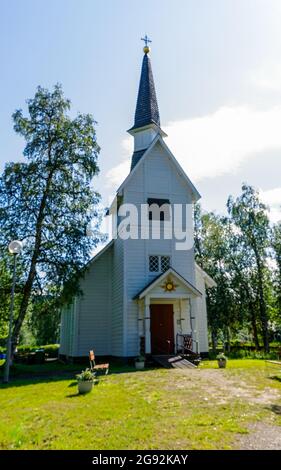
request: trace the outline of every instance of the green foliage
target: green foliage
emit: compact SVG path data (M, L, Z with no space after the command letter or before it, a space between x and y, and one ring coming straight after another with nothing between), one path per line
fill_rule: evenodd
M59 349L59 344L49 344L47 345L43 345L39 347L43 349L44 349L46 355L50 358L54 358L58 357Z
M32 311L29 320L29 328L33 335L37 344L56 343L59 339L60 314L60 310L59 299L54 296L42 296L34 299L32 306Z
M12 258L8 255L7 250L2 255L0 250L0 346L5 344L8 331L8 322L10 305L11 297L12 273L12 262L13 262ZM22 285L18 282L16 286L15 297L15 308L18 309L21 299L21 295ZM17 276L20 277L22 273L21 272L21 268L19 265L17 268Z
M47 345L43 345L39 346L35 345L31 346L23 345L18 346L17 351L21 354L27 354L33 352L34 352L39 349L43 349L46 355L51 358L55 358L58 357L59 345L60 344L51 344Z
M88 368L86 369L80 372L82 373L76 375L77 382L78 381L87 381L93 382L94 380L95 373L93 372Z
M227 361L228 358L222 353L221 353L217 355L216 358L218 360Z
M146 359L144 355L141 355L137 357L136 360L138 362L145 362Z
M74 294L79 291L79 279L90 256L92 250L102 238L99 232L99 226L102 214L97 207L101 196L93 189L92 178L99 173L98 162L99 147L96 140L95 122L92 116L79 114L74 118L69 117L70 101L64 97L61 87L57 84L52 91L38 87L34 97L27 101L29 115L25 116L22 110L17 110L13 116L15 132L25 138L26 144L24 151L25 161L16 163L12 162L7 164L0 179L0 260L4 259L10 239L18 239L24 242L24 250L19 259L19 283L22 287L13 334L14 342L18 342L18 337L30 303L34 304L32 324L35 336L42 341L56 340L58 307L59 301L69 301ZM49 331L54 326L54 337L44 336L44 327ZM47 320L45 315L48 310L56 318ZM88 236L88 230L91 223L91 236ZM54 310L49 304L55 305Z
M244 184L242 187L242 194L235 200L230 196L227 203L228 212L232 223L238 233L236 237L238 242L251 261L252 268L254 268L256 277L255 289L257 293L257 299L264 346L265 349L268 353L269 347L268 318L268 306L266 300L266 260L270 237L269 220L266 211L266 206L260 200L258 192L251 187Z
M228 359L240 359L251 360L249 359L258 360L280 360L280 356L278 352L276 351L272 351L268 353L266 353L262 351L251 350L245 349L239 349L235 350L231 350L227 355ZM217 354L212 352L209 353L209 358L212 359L217 359Z
M272 236L267 213L267 208L260 200L258 192L250 186L243 184L241 195L237 198L229 197L227 204L228 216L223 217L213 213L202 213L200 206L196 204L194 213L195 237L195 253L197 263L216 281L217 286L207 291L208 318L213 348L216 352L218 340L222 341L228 354L231 348L231 339L242 336L254 342L256 350L260 349L261 339L265 350L268 352L270 339L279 337L279 326L281 322L280 308L281 302L281 231L280 224L273 227ZM272 263L267 262L271 256L276 260L276 269L272 269Z
M273 257L276 261L276 265L274 283L275 298L276 316L276 320L280 325L281 321L281 221L273 227L272 235L272 239Z

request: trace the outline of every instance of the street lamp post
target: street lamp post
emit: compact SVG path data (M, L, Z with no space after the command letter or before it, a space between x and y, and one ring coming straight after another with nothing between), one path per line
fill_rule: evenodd
M11 356L12 336L13 320L14 304L14 300L16 280L16 264L17 256L21 253L22 249L22 243L17 240L13 240L9 245L9 251L13 256L13 277L12 281L11 300L10 305L9 328L6 349L6 358L3 383L9 383L9 376Z

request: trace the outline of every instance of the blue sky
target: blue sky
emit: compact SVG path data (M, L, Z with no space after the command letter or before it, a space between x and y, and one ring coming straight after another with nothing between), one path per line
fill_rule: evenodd
M37 85L51 87L58 82L62 83L66 96L71 99L73 112L91 112L98 122L97 135L101 147L100 164L101 173L96 182L106 206L127 171L131 149L126 130L132 125L142 58L142 45L140 38L146 33L153 39L151 56L162 125L169 135L167 142L187 173L195 183L202 196L202 206L209 210L222 211L228 194L238 194L243 180L260 188L264 200L272 206L272 218L278 221L281 201L281 130L281 39L280 30L281 2L276 0L143 0L0 0L0 55L1 59L0 116L0 169L8 161L20 158L24 143L12 130L11 114L16 108L24 107L26 99L33 96Z

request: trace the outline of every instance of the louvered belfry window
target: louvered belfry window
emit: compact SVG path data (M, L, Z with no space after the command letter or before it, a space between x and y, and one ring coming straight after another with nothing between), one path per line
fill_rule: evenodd
M169 221L170 219L170 201L167 199L152 198L148 198L147 202L149 207L149 213L148 213L150 221L155 220L165 221ZM155 211L156 208L156 213Z

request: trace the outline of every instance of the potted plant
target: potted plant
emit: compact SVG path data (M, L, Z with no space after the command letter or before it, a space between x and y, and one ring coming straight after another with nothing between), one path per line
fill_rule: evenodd
M217 355L217 359L219 368L225 368L226 366L227 361L227 357L222 353L221 353Z
M139 370L144 369L145 363L145 356L141 355L140 356L136 358L135 362L135 366L137 370Z
M95 374L88 368L76 375L76 378L78 382L78 390L79 394L84 394L90 392L92 389L93 384L95 376Z

